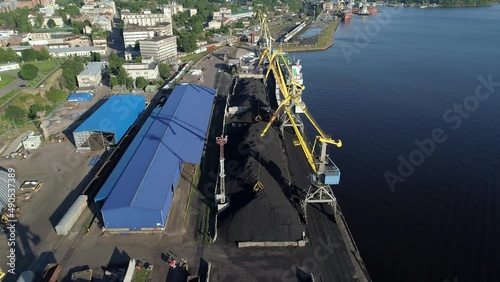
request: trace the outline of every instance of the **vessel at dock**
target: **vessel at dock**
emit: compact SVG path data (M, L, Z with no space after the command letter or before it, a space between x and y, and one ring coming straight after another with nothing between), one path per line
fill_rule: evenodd
M376 3L371 3L367 8L369 13L373 15L374 14L378 13L378 10L376 6Z
M370 15L370 11L369 13L367 6L364 5L361 9L357 14L361 16L366 16Z

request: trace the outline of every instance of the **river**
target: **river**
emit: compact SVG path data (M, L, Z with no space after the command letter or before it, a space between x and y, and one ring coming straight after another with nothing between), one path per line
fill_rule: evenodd
M374 16L362 17L354 15L349 24L342 23L336 32L334 46L326 51L294 54L302 60L305 87L304 99L308 107L324 130L343 141L343 148L329 148L329 154L342 171L341 184L334 189L369 272L375 282L407 282L412 281L437 282L500 281L500 123L500 5L491 7L469 8L402 8L378 7L384 12ZM316 134L309 127L308 134Z

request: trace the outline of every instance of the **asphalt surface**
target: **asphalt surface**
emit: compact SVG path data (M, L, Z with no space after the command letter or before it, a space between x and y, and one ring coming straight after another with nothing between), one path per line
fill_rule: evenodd
M307 228L308 236L310 240L311 248L321 248L324 242L332 242L334 249L325 259L318 260L318 266L316 271L310 270L324 281L357 281L355 268L349 256L349 251L342 237L340 228L335 222L333 208L325 204L307 205ZM288 156L288 162L292 179L292 190L303 199L310 184L308 177L308 173L312 172L303 152L301 148L293 145L294 134L291 128L284 130L284 140L286 149Z
M8 72L3 72L0 74L11 75L12 75L16 77L16 79L12 81L12 82L5 86L0 89L0 97L4 96L5 95L9 92L13 90L19 89L22 84L26 85L28 82L18 77L18 75L17 71L10 71Z
M251 105L251 109L241 115L246 125L241 127L228 125L226 132L230 141L226 146L226 168L227 172L226 191L230 199L230 206L219 215L219 237L221 241L232 242L251 241L255 242L272 241L296 241L301 239L305 226L301 223L297 212L293 207L288 199L289 177L278 132L275 128L271 128L264 139L259 136L264 129L270 116L267 112L269 108L264 84L256 79L244 79L239 81L235 91L235 95L231 96L230 104L234 104L234 100L245 105ZM253 187L258 180L265 186L260 192L254 192ZM256 116L261 116L261 121L256 120ZM239 119L231 119L232 122Z

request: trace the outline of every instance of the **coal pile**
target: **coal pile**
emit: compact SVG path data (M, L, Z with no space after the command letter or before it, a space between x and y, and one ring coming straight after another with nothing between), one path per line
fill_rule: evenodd
M301 239L305 226L301 223L298 213L289 200L290 196L289 186L290 180L282 143L277 128L270 128L265 137L259 137L270 117L270 110L264 84L260 80L252 79L246 79L239 81L234 95L230 101L230 106L252 105L248 111L228 120L226 131L229 141L225 147L226 171L226 192L230 199L230 206L219 215L218 222L219 229L218 234L219 240L231 243L246 241L262 242L267 241L296 241ZM261 191L254 192L253 188L255 183L260 180L264 187ZM238 123L239 119L244 120L244 125Z

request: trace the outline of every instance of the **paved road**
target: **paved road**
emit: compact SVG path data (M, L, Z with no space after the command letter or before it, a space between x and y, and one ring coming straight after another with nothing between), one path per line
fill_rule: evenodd
M14 72L10 71L8 72L2 72L2 74L9 75L13 75L17 77L16 80L13 81L7 85L0 89L0 97L2 97L8 93L9 92L16 89L20 88L20 86L24 84L26 85L27 83L28 82L18 77L17 76L17 72Z

